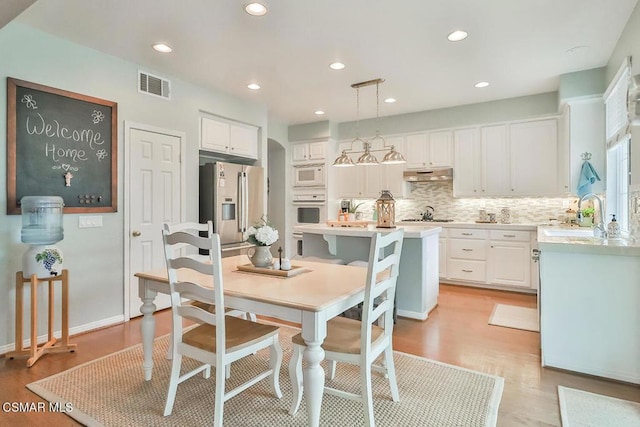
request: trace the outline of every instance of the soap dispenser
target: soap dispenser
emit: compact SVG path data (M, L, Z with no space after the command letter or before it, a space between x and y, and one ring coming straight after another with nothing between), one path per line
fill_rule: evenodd
M615 213L614 215L613 213L612 218L607 227L607 234L609 239L616 239L621 237L620 228L620 226L616 219Z

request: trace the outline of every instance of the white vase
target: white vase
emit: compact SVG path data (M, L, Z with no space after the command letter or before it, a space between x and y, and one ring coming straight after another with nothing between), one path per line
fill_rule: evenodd
M252 264L256 267L266 268L271 267L273 261L272 256L270 250L270 246L257 246L248 249L247 254Z
M23 277L28 278L35 274L40 279L54 277L62 273L63 265L63 255L61 250L55 245L32 245L24 254L22 259L23 269Z

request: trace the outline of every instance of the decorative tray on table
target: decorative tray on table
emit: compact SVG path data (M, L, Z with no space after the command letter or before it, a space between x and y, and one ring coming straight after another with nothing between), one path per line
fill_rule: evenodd
M297 266L293 265L290 270L278 270L270 268L256 267L252 264L246 264L244 265L238 265L237 268L240 271L269 275L281 277L290 277L295 276L302 273L310 271L306 267L302 266Z
M334 220L330 220L326 222L326 224L331 227L366 227L369 225L369 221L365 220L343 221Z

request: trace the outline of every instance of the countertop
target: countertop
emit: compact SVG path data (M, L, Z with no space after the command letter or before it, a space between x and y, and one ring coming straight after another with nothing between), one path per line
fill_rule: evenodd
M543 250L547 249L552 251L559 252L589 253L607 255L636 256L640 256L640 242L634 239L604 239L595 237L591 235L583 236L575 235L579 233L591 234L589 228L561 226L538 226L537 239L539 248Z
M401 228L405 230L405 238L418 238L427 237L433 235L438 235L442 230L441 223L429 223L433 225L413 225L400 224L395 228L377 228L375 225L371 224L366 227L332 227L324 224L300 226L297 226L293 229L297 232L317 234L343 236L364 237L370 237L379 232L384 234L395 230Z
M492 223L461 222L456 221L450 222L431 222L427 221L423 222L415 222L397 221L396 225L425 225L436 226L446 228L464 228L487 229L517 230L528 231L535 231L539 225L535 224L513 223L512 224Z

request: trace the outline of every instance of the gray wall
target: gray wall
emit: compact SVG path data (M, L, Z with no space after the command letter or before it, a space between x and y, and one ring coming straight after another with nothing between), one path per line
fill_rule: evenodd
M606 91L606 67L602 67L594 69L568 73L560 76L558 95L560 100L591 95L602 94Z
M379 129L381 134L385 135L433 129L438 129L513 120L556 114L558 110L558 103L557 92L541 94L488 102L419 112L385 117L379 119ZM354 138L356 122L339 123L339 139ZM375 135L376 126L375 119L360 120L360 135Z
M200 110L252 124L262 128L259 152L266 153L267 116L266 107L218 93L209 91L166 75L162 76L172 80L172 100L166 100L138 93L136 88L138 65L77 45L17 23L10 23L0 30L0 57L2 61L0 72L0 135L6 135L6 77L12 77L118 102L118 213L102 214L104 224L102 228L78 229L78 215L68 214L64 216L64 240L58 244L65 255L65 267L70 271L70 328L86 325L99 326L122 318L124 311L124 263L123 256L124 234L124 160L126 153L123 136L124 120L184 132L186 136L187 150L186 160L187 220L198 220L198 146L199 130L198 119ZM20 242L21 217L16 215L6 216L6 143L0 145L0 294L4 296L0 300L0 350L14 339L15 273L21 270L21 257L28 247ZM42 324L40 331L44 334L45 316L41 316Z
M299 141L317 139L329 139L331 136L331 125L329 121L321 121L289 126L288 131L288 140L292 142Z

